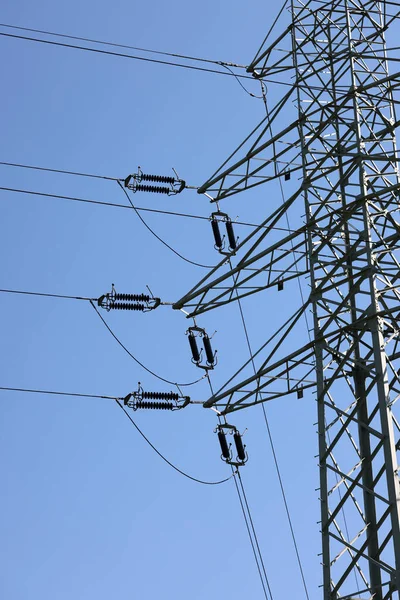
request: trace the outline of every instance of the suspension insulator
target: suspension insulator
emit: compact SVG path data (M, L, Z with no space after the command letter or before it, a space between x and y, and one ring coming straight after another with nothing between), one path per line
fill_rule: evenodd
M172 402L156 402L140 401L140 400L135 403L135 408L138 409L148 409L167 410L171 410L175 407L174 406Z
M237 245L232 222L231 220L227 220L225 223L226 225L226 229L229 242L229 247L233 250L237 249Z
M203 337L203 343L207 361L210 365L214 364L215 360L211 345L210 339L206 333Z
M142 394L142 398L146 399L169 400L173 400L177 401L179 398L179 394L171 392L147 392L143 391Z
M218 437L221 449L222 455L226 460L230 460L230 452L226 437L226 435L223 431L219 430L218 433Z
M219 224L218 220L213 217L211 220L212 229L214 237L215 242L215 246L220 249L222 248L223 244L222 239L219 228Z
M190 346L194 362L196 363L200 362L200 355L197 344L196 337L191 331L188 336Z
M156 175L144 174L142 172L141 176L141 180L146 181L174 184L175 180L173 177L167 176Z
M167 195L171 192L170 188L162 186L158 186L144 185L139 184L135 186L135 191L149 192L163 194L167 194Z
M137 303L132 304L128 303L121 303L115 302L117 303L110 304L110 309L122 310L126 310L143 311L146 309L146 305Z
M237 455L238 459L242 462L244 462L246 458L246 455L244 447L242 442L241 435L237 432L235 432L233 438L234 436L235 447L236 445Z
M117 300L130 301L149 302L150 300L150 296L145 294L126 294L116 293L115 295L115 299Z

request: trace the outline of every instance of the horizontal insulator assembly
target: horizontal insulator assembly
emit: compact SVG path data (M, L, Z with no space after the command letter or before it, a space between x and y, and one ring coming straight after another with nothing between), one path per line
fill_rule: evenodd
M171 190L167 187L162 186L158 186L144 185L139 184L135 186L135 191L149 192L163 194L169 194Z
M246 457L246 456L241 436L238 432L235 432L233 438L234 436L234 440L237 452L238 459L243 462L245 461Z
M167 400L176 400L176 402L179 398L179 394L172 392L147 392L143 391L142 394L142 398L146 399Z
M144 311L147 307L143 304L135 303L132 304L128 303L120 303L116 302L112 304L110 304L110 309L121 310L122 310Z
M230 452L226 437L226 435L223 431L219 430L218 433L218 437L221 449L222 455L225 459L229 460L230 458Z
M141 176L141 180L161 183L165 183L174 184L175 180L174 178L170 176L153 175L147 174L143 174L142 172Z
M215 361L215 358L212 350L210 338L209 339L208 335L204 335L203 338L203 343L206 356L207 360L208 363L212 365Z
M175 407L174 406L172 402L155 402L141 401L137 401L135 404L135 408L138 409L148 409L167 410L171 410Z
M219 227L219 223L217 219L213 218L212 217L211 224L215 242L215 246L220 249L222 248L223 244L221 235Z
M145 294L126 294L116 293L115 296L115 300L129 301L148 302L150 301L150 296Z
M237 246L236 240L233 228L233 225L231 220L227 220L226 223L226 229L229 242L229 247L233 250L235 250Z
M200 356L195 335L191 332L190 332L188 336L190 346L192 354L193 359L196 363L200 362Z

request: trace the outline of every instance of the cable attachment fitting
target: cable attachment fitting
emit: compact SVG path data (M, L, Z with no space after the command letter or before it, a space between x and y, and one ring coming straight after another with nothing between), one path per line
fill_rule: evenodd
M247 462L248 458L246 450L246 445L243 444L242 440L242 436L236 428L236 427L226 423L224 424L220 424L216 429L221 450L221 459L226 462L226 463L237 467L242 466ZM227 435L233 435L234 444L236 449L236 460L233 460L233 458L231 450L232 444L227 442Z
M135 193L140 191L145 192L164 194L169 195L167 196L175 195L182 192L186 186L186 182L178 177L176 172L174 169L175 177L170 176L154 175L143 173L139 165L137 173L128 175L124 181L124 186ZM152 185L144 184L141 182L148 182L160 184L168 184L166 185Z
M236 251L239 238L235 237L232 221L228 215L218 210L218 211L211 213L210 220L214 237L214 246L217 251L226 256L231 256ZM219 225L221 223L225 223L226 233L228 243L229 251L225 251L225 235L221 236Z
M160 299L148 294L133 294L117 293L113 283L111 292L99 297L97 301L98 306L108 311L113 310L128 310L144 312L148 312L157 308L161 303Z
M207 370L213 370L217 363L217 358L216 360L217 351L213 352L211 344L211 339L203 328L194 326L187 329L186 334L188 337L189 343L192 354L192 362L200 368ZM197 339L198 337L202 338L205 356L205 364L203 361L203 349L198 350Z
M127 406L135 411L139 409L171 410L178 410L187 406L190 402L190 397L181 395L173 392L148 392L144 391L139 381L138 386L138 390L130 393L124 398L124 405Z

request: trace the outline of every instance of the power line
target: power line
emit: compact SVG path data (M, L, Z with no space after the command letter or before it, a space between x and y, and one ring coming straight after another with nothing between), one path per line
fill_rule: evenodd
M192 382L188 383L179 383L168 380L160 376L148 368L135 357L126 347L116 335L102 316L92 301L90 303L97 314L109 332L117 342L130 357L146 371L158 379L166 383L177 386L182 387L186 387L191 386L199 382L204 379L205 375L198 379Z
M187 263L203 268L209 269L213 269L215 266L206 265L193 261L187 258L181 254L166 242L150 227L137 210L130 197L126 190L120 181L117 182L121 189L124 193L136 214L142 223L154 237L177 256Z
M48 390L32 389L21 388L7 387L0 386L0 390L7 391L12 391L28 393L33 393L51 395L65 396L78 397L92 398L103 399L117 400L116 396L110 396L91 394L78 393L68 392L52 391ZM117 398L122 399L123 398Z
M1 161L0 165L15 167L20 168L36 170L41 171L52 172L62 174L72 175L98 179L103 179L113 181L118 181L118 178L99 175L80 172L49 168L23 164Z
M139 211L194 219L210 221L210 217L199 215L186 213L182 213L175 211L169 211L145 207L140 207L131 203L129 205L116 203L83 198L72 196L68 196L15 188L5 187L0 186L0 191L6 191L14 193L22 193L30 195L47 197L66 200L112 207L133 210L133 208ZM237 225L258 228L258 224L234 220L234 224ZM45 171L52 171L74 175L82 175L84 174L65 171L61 171L36 167L26 167L29 168L36 168ZM121 181L115 178L104 177L93 175L83 175L90 177L97 177L114 181ZM25 168L25 165L16 165L9 163L0 162L0 165L7 165ZM270 227L271 230L289 231L286 228L276 227Z
M191 65L187 65L170 61L166 61L158 59L154 59L128 54L115 52L88 47L42 39L35 38L27 36L6 33L4 32L0 32L0 36L46 44L56 46L75 49L104 55L108 55L159 64L183 68L205 72L219 74L232 77L231 72ZM255 81L253 77L245 75L235 75L238 77ZM277 83L282 83L284 82L274 81ZM284 84L288 86L292 84Z
M228 65L233 67L246 69L246 66L235 64L230 62L207 59L185 55L149 49L128 45L118 43L108 42L100 40L77 36L70 35L24 27L0 23L1 27L18 30L64 38L71 39L99 44L109 46L139 51L149 53L179 58L218 65L224 66Z
M57 294L48 293L36 292L21 290L4 289L0 289L0 293L5 293L16 294L36 296L56 298L67 299L83 300L87 301L98 300L94 298L67 295Z
M189 479L198 483L205 485L218 485L226 482L230 480L233 475L229 476L229 477L222 480L213 482L201 480L190 475L186 473L177 467L166 458L150 441L141 430L120 402L119 399L115 399L118 405L122 410L135 428L152 449L156 452L158 456L177 472Z

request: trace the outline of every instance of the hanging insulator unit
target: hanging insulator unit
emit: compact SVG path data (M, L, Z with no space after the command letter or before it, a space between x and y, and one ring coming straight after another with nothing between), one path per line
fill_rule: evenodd
M240 433L236 431L234 434L234 440L236 448L238 461L243 462L246 460L245 446L243 445L242 440Z
M215 248L219 250L223 249L223 242L220 231L219 226L219 222L214 216L211 220L211 224L215 242Z
M229 447L227 441L225 432L220 429L218 432L218 437L221 449L222 457L226 460L230 460L231 456Z
M213 353L209 337L204 329L196 326L193 326L188 329L186 333L188 336L190 346L192 354L192 362L200 368L207 370L213 369L216 363L216 352ZM202 361L202 357L203 351L198 349L197 341L197 337L203 338L203 343L206 360L205 365Z
M117 293L113 283L112 285L112 289L110 293L100 296L97 301L98 306L108 311L113 310L122 310L146 312L153 310L161 304L161 300L147 294L139 294Z
M237 246L237 239L234 234L233 225L232 221L228 215L229 214L219 211L217 211L211 214L211 224L213 232L215 242L214 246L220 253L224 255L229 256L236 250ZM224 250L225 246L225 236L221 236L221 234L219 226L220 222L225 223L226 231L227 236L229 245L229 252Z
M196 338L195 336L191 331L188 336L190 348L191 348L192 355L192 359L196 364L200 362L200 353L198 348Z
M124 183L125 187L129 189L133 192L146 192L170 195L175 195L183 191L186 186L186 182L178 177L174 170L176 177L158 175L146 174L141 171L140 167L138 167L138 173L132 174L125 178ZM168 186L158 186L143 184L141 181L168 184Z
M237 240L234 233L232 221L228 218L225 223L226 224L226 228L229 244L229 248L232 250L236 250L237 246Z
M206 356L208 365L213 365L215 361L215 356L212 350L211 343L210 339L207 334L203 334L203 343Z

